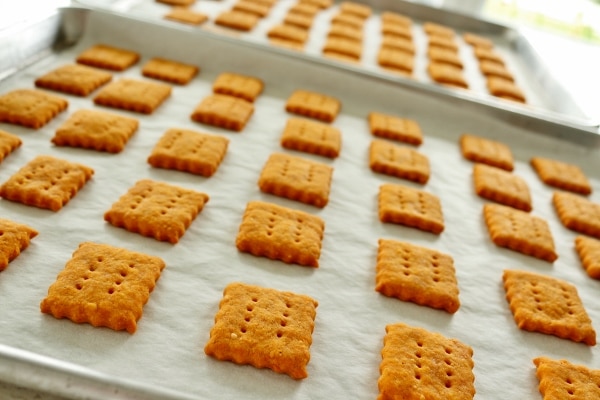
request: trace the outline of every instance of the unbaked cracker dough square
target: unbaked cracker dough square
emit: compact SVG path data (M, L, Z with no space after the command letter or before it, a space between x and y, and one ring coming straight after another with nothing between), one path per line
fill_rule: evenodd
M172 21L194 25L199 25L208 20L208 16L204 14L190 9L186 7L173 7L168 13L164 15L164 18Z
M551 400L570 399L574 400L585 399L595 399L600 398L600 370L593 370L581 365L575 365L566 360L555 360L545 357L538 357L533 360L536 367L536 375L539 381L539 390L542 395L544 400Z
M419 124L414 120L376 112L371 112L368 117L371 133L376 136L399 141L415 145L420 145L423 140L423 135Z
M509 172L498 168L476 163L473 169L473 175L475 190L479 196L517 209L529 212L532 208L530 190L525 180L520 177Z
M512 171L514 168L514 161L511 149L505 144L500 142L469 134L463 134L460 139L460 145L463 156L468 160L485 164L495 167L501 168L508 171Z
M214 174L224 157L228 147L229 141L226 137L192 131L184 129L169 129L161 138L156 145L148 159L148 163L155 167L160 168L173 169L209 177Z
M591 185L588 179L579 166L553 159L541 157L534 157L529 161L539 177L545 184L564 190L585 195L589 195L592 191Z
M595 237L600 239L600 204L592 202L584 197L574 194L566 192L554 192L552 201L560 220L564 226L571 230Z
M430 175L430 167L428 158L424 155L410 148L397 146L386 141L378 140L374 140L371 144L369 152L369 160L370 168L375 172L381 173L423 184L427 183Z
M210 197L203 193L161 182L144 179L139 181L114 203L104 215L104 220L115 226L161 241L167 241L173 244L177 243L208 201Z
M227 95L215 94L205 97L202 101L195 109L191 115L191 119L197 122L211 125L238 132L242 130L254 112L254 105L246 100Z
M104 44L97 44L87 49L78 55L76 59L77 63L83 64L95 67L117 71L122 71L134 65L139 60L140 55L136 52Z
M254 201L247 204L236 240L236 245L239 250L257 256L305 266L318 267L325 225L321 218L301 211L283 207L269 203Z
M281 138L281 145L285 148L320 155L327 157L334 158L338 156L340 151L342 139L341 138L341 132L337 128L321 123L298 118L290 118L287 123Z
M31 239L32 239L38 235L38 231L24 224L14 222L10 220L0 218L0 272L6 269L9 263L10 262L20 255L20 253L28 247Z
M0 96L0 122L20 125L31 128L38 129L45 125L68 107L68 101L61 97L46 93L42 91L30 89L17 89Z
M127 110L145 114L152 114L171 94L172 86L160 83L127 78L123 78L106 86L94 97L94 102L99 105Z
M258 96L262 93L264 86L263 82L258 78L234 73L226 72L227 73L222 73L217 77L213 83L213 92L219 94L223 94L241 98L250 102L254 102Z
M88 66L76 64L70 64L59 67L40 77L35 80L35 86L42 88L49 89L79 96L86 96L103 85L109 82L112 78L112 74Z
M146 63L142 68L142 73L144 76L176 84L183 85L188 83L198 74L199 70L198 66L160 58L153 58Z
M143 307L147 302L165 265L164 261L160 258L104 244L85 242L80 245L58 276L56 282L49 287L47 297L42 300L40 307L42 312L52 315L57 318L67 318L76 323L88 323L97 327L106 327L116 330L125 330L131 334L136 333L137 321L141 318Z
M333 122L340 110L342 104L335 98L319 93L303 90L295 90L287 100L285 108L287 112L289 112L328 122Z
M0 130L0 163L11 153L22 145L21 139L17 136L6 131Z
M308 376L306 368L310 358L310 346L312 342L312 335L318 302L309 296L236 282L228 285L223 292L223 297L219 304L219 310L215 316L215 322L210 332L210 337L204 348L206 354L222 361L231 361L240 365L248 364L258 368L267 368L279 373L286 374L295 379L302 379Z

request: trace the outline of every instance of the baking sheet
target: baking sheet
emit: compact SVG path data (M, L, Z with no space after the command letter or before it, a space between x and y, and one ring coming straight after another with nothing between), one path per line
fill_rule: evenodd
M55 130L78 108L95 108L91 98L69 97L69 109L38 131L0 123L0 128L19 135L25 144L0 164L0 183L38 154L50 154L95 168L94 178L58 213L1 200L1 216L35 227L41 234L0 276L0 378L75 397L110 398L178 398L171 391L183 392L182 398L308 399L313 398L376 398L381 346L387 323L403 322L458 339L474 348L476 399L540 398L532 358L543 355L600 369L599 349L542 334L519 331L504 298L501 279L503 269L522 269L551 275L575 284L596 328L600 319L600 310L595 299L599 284L584 273L573 247L574 233L561 226L550 203L552 190L542 184L527 163L532 156L547 156L578 164L590 178L595 191L600 190L600 159L597 148L574 144L515 127L440 98L321 63L312 63L221 37L147 23L108 12L92 11L86 14L85 33L74 47L58 52L0 83L0 93L32 85L37 76L71 61L87 46L100 42L138 50L144 56L138 65L114 77L141 77L140 68L152 55L171 58L201 66L201 75L186 87L174 87L172 96L151 116L108 110L140 119L140 128L122 153L115 155L80 149L55 147L49 142ZM284 375L207 358L203 352L224 287L233 280L307 294L319 301L307 380L295 381ZM40 313L38 304L79 243L86 241L106 243L163 257L167 265L151 295L134 335L60 320ZM516 159L515 173L527 180L533 195L533 214L547 219L554 236L559 258L553 265L494 246L489 239L481 213L484 202L474 194L471 178L472 164L461 157L457 140L464 131L502 140L511 146ZM373 110L414 118L420 123L426 137L419 149L431 161L432 177L423 189L440 197L447 229L439 236L396 225L379 223L377 212L377 195L380 184L389 182L422 188L412 183L370 172L368 164L369 131L365 116ZM382 296L373 289L378 238L402 240L446 252L454 257L462 306L455 315ZM235 238L247 201L262 200L320 215L326 224L320 268L312 269L242 254L235 249ZM209 193L210 201L177 245L158 242L104 223L103 214L130 186L145 177ZM332 123L344 133L341 156L336 161L281 149L278 141L289 115L284 112L285 99L297 88L319 91L340 98L343 113ZM257 181L264 162L272 152L286 152L326 163L335 167L329 203L323 210L259 192ZM231 140L227 155L215 175L208 179L179 172L151 168L145 161L157 140L172 126L224 135ZM211 92L211 82L223 70L257 76L265 81L265 91L255 104L257 110L242 133L235 133L192 122L188 117L200 100ZM590 199L599 201L597 192Z

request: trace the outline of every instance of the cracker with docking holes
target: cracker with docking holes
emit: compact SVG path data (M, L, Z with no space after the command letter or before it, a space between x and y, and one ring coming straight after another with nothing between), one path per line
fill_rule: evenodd
M404 71L409 74L411 74L414 68L414 55L413 55L402 50L398 50L388 47L381 47L378 53L378 64L383 67L393 69Z
M441 203L438 197L427 192L405 186L392 184L384 184L380 186L378 199L379 207L379 218L381 222L400 224L436 234L440 234L444 229L444 222Z
M122 151L128 141L137 130L139 124L137 119L132 118L96 110L88 110L80 109L71 115L69 119L57 129L52 141L56 146L65 146L78 147L113 153L118 153Z
M336 24L348 26L357 29L363 29L364 23L365 20L350 14L340 13L334 15L331 20L331 25Z
M280 153L274 153L269 158L265 164L258 181L258 185L261 191L267 193L312 205L321 208L325 207L328 202L332 176L333 172L333 168L325 164L298 157Z
M442 48L456 52L458 52L459 48L456 42L452 39L447 37L441 36L428 36L428 48L437 47Z
M257 97L262 93L264 85L260 79L253 77L232 73L221 73L213 83L213 93L218 94L228 95L246 100L253 103Z
M505 206L496 204L485 204L483 208L484 218L492 241L498 246L503 247L550 262L554 262L558 257L555 251L554 241L548 225L546 221L529 213Z
M284 18L283 23L285 25L296 27L307 31L310 29L313 23L314 17L312 16L292 12L288 12ZM307 36L308 38L308 31Z
M211 125L238 132L242 130L254 112L254 105L246 100L226 95L214 94L204 98L200 104L196 107L191 116L191 119L197 122Z
M406 52L414 56L415 52L415 44L410 40L404 38L386 35L382 39L381 48L389 48Z
M80 244L55 281L48 289L48 295L42 301L40 305L41 312L52 315L58 319L67 318L76 323L88 323L96 327L107 327L114 330L125 330L131 334L135 333L138 320L142 317L143 307L147 302L165 265L161 258L103 244L85 242Z
M269 13L271 8L269 5L258 3L248 0L240 0L235 3L232 7L232 11L239 11L258 16L260 18L266 17Z
M37 236L38 232L34 229L24 224L17 223L9 220L0 218L0 272L6 269L9 263L20 255L20 253L28 247L30 243L30 240Z
M422 328L414 327L401 323L387 325L381 353L380 376L378 383L380 393L378 399L396 399L405 398L406 393L411 393L414 399L438 399L473 400L475 393L473 369L474 365L472 348L455 339L450 339Z
M22 145L22 141L19 137L15 135L2 130L0 130L0 163L11 153Z
M527 331L543 333L578 342L582 342L590 346L596 345L596 335L589 317L579 297L575 286L567 282L549 276L531 272L515 270L505 270L503 276L504 287L511 311L519 328Z
M579 166L557 160L540 157L534 157L529 161L539 177L545 184L564 190L585 195L589 195L593 190L588 179Z
M497 63L497 64L504 65L504 61L502 56L492 49L477 47L475 47L474 52L475 57L481 62L485 60Z
M462 69L449 64L431 61L427 68L428 73L432 80L438 83L453 87L468 88L469 86L463 74Z
M497 77L514 83L514 78L511 72L503 65L488 60L484 60L479 63L479 67L482 74L487 77Z
M412 181L417 183L424 184L428 181L430 174L430 167L428 158L424 155L410 148L397 146L386 141L380 140L375 140L371 142L369 153L369 164L372 171L385 174Z
M225 27L241 31L249 31L253 29L260 19L258 16L244 12L236 11L225 11L220 13L215 20L215 24Z
M281 138L281 145L285 148L320 155L327 157L334 158L338 156L341 148L341 132L336 128L326 124L298 118L290 118L287 123Z
M487 76L487 87L489 92L493 95L497 97L508 99L523 103L526 103L526 98L523 91L511 80L508 80L501 77L495 76Z
M594 279L600 279L600 241L595 239L590 238L583 236L577 236L575 240L575 247L581 261L583 267L589 276Z
M392 297L437 309L441 309L454 314L460 308L459 294L453 261L452 257L434 250L399 241L379 239L379 243L376 270L376 290L384 295Z
M560 220L565 227L574 231L600 238L600 204L592 202L585 198L578 195L566 192L555 192L553 195L553 203Z
M338 37L331 37L331 36L326 39L326 42L323 48L323 54L332 53L339 54L359 60L361 58L362 50L362 43L354 40Z
M293 14L299 14L304 15L311 18L315 17L317 13L321 11L321 10L322 9L315 5L313 5L306 3L295 3L290 9L289 7L288 13Z
M114 203L104 215L104 220L115 226L161 241L167 241L173 244L177 243L184 234L187 229L209 200L209 196L203 193L165 183L144 179L139 181Z
M412 19L403 14L387 11L381 12L381 19L382 23L389 24L403 25L408 27L412 26Z
M153 58L146 63L142 68L142 74L147 77L156 79L176 84L183 85L188 83L198 74L199 70L198 66L160 58Z
M173 21L193 25L199 25L203 23L208 20L208 16L204 14L190 9L186 7L173 7L168 13L164 15L164 18Z
M475 162L481 163L511 171L514 169L514 162L511 149L503 143L469 134L463 134L460 138L460 145L463 156L468 160Z
M204 348L206 354L222 361L231 361L238 364L270 369L277 373L287 374L294 379L302 379L308 376L306 368L310 358L310 348L318 303L309 296L235 282L228 285L223 292L223 297L219 304L219 310L215 316L209 339Z
M330 28L328 32L328 37L335 37L345 39L353 40L359 42L363 40L363 35L362 31L345 25L334 24Z
M397 38L401 38L407 40L412 41L413 38L412 29L410 26L394 24L394 23L383 22L381 28L381 32L383 36L391 36Z
M308 38L308 33L306 29L294 25L286 24L277 24L271 27L267 33L268 38L274 38L286 40L304 44Z
M489 39L479 35L467 32L463 34L463 40L468 44L474 47L492 49L494 46L493 42Z
M425 22L423 25L423 29L427 35L432 36L438 36L450 38L454 38L456 32L451 28L447 26L431 22Z
M447 64L449 64L458 68L463 69L463 63L458 53L448 49L433 46L428 48L427 54L429 59L433 62Z
M418 123L411 119L402 118L377 112L371 112L368 116L371 133L376 136L399 141L415 145L420 145L423 140L423 135L420 127Z
M169 129L161 138L156 145L148 159L148 163L154 167L178 170L208 177L213 176L224 157L228 147L229 141L226 137L196 132L190 130L180 129Z
M288 208L269 203L255 201L247 204L236 240L236 245L239 251L246 252L259 257L266 257L273 260L280 260L287 263L318 268L325 225L321 218L301 211Z
M68 101L60 97L37 90L27 89L17 89L0 96L0 122L20 125L31 128L38 129L45 125L51 120L68 107Z
M307 4L316 6L320 8L321 9L326 9L332 6L333 2L333 0L299 0L300 5L301 4Z
M76 59L77 63L110 70L118 71L122 71L130 67L138 62L140 55L136 52L112 46L97 44L87 49L78 55Z
M371 15L372 11L371 7L360 3L348 1L343 1L345 2L340 3L340 12L344 14L349 14L364 19L368 18Z
M571 363L566 360L553 360L546 357L538 357L533 360L536 367L536 375L539 381L539 390L542 395L544 400L557 400L562 398L579 399L591 399L600 398L600 370L592 370L582 365L576 365Z
M55 69L35 80L35 85L38 87L85 97L98 88L107 83L112 79L112 74L88 66L76 64L69 64Z
M532 208L530 190L525 180L507 171L498 168L476 163L473 168L473 175L475 190L480 197L521 210L529 212Z
M57 211L67 204L93 175L93 169L81 164L75 163L49 156L39 155L28 163L6 181L0 188L0 197L27 205Z
M341 106L340 101L333 97L319 93L303 90L295 90L288 99L285 107L286 111L292 113L324 121L325 122L333 122L340 110Z
M146 114L152 114L171 94L172 87L163 83L144 81L135 79L123 78L119 80L111 83L101 89L94 99L95 104L115 108Z

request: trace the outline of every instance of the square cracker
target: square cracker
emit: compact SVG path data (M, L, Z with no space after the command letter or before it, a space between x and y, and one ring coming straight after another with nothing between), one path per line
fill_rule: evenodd
M337 128L321 123L298 118L290 118L287 123L281 138L281 145L285 148L320 155L327 157L334 158L338 156L341 148L341 132Z
M455 52L459 52L459 48L456 42L452 39L447 37L441 36L434 36L428 36L428 47L431 48L435 47L450 50Z
M332 26L334 24L345 25L353 28L362 30L364 26L365 19L356 16L351 14L340 12L332 17L331 22Z
M528 185L524 179L509 172L501 169L477 163L473 169L473 175L475 190L480 197L521 210L529 212L532 208L531 203L531 197Z
M496 204L485 204L483 209L484 217L491 239L498 246L508 248L512 250L550 262L554 262L558 257L555 251L554 242L550 229L546 221L538 217L533 216L526 212Z
M244 128L254 111L254 105L246 100L226 95L216 94L205 97L199 105L195 109L191 115L191 119L197 122L208 124L230 130L240 131Z
M49 94L38 90L26 89L17 89L0 96L0 122L3 122L20 125L31 128L38 129L45 125L56 116L68 107L68 102L61 97Z
M215 24L229 28L242 31L249 31L253 29L255 25L259 22L260 18L258 16L244 12L238 11L225 11L220 13L215 20Z
M106 86L94 97L94 102L99 105L127 110L145 114L151 114L171 95L171 86L161 83L137 80L135 79L123 78Z
M414 56L416 49L414 42L410 40L393 36L388 35L384 35L382 39L381 48L389 48L405 52Z
M95 69L84 65L74 64L68 64L53 70L35 80L35 86L42 88L49 89L79 96L86 96L101 86L107 83L112 79L112 75L108 72Z
M309 296L235 282L228 285L223 292L223 297L219 304L219 310L214 318L215 322L210 332L210 337L204 348L206 354L222 361L229 361L243 365L248 364L258 368L267 368L279 373L286 374L295 379L302 379L308 376L306 368L310 358L310 348L318 303Z
M383 21L381 27L381 32L383 36L389 36L394 37L400 39L404 39L412 42L413 38L413 34L412 31L411 26L408 26L399 24L391 23Z
M427 35L432 36L440 36L449 38L453 38L455 35L455 30L447 26L431 22L425 22L423 25L423 29Z
M248 0L239 0L232 6L232 10L237 11L243 12L255 15L261 18L265 17L270 13L271 6L263 4Z
M463 156L468 160L489 165L495 167L510 171L514 170L514 162L511 149L503 143L469 134L463 134L460 138L460 145Z
M165 265L164 261L160 258L104 244L85 242L80 245L58 276L56 282L49 287L47 297L42 300L40 308L43 313L51 314L56 318L67 318L76 323L88 323L97 327L106 327L116 330L125 330L133 335L137 328L137 322L141 317L145 306Z
M160 58L153 58L146 63L142 68L142 74L147 77L157 79L176 84L184 85L188 83L198 74L199 70L198 66Z
M463 35L463 40L468 44L474 47L486 48L490 49L494 47L493 42L489 39L485 37L469 32L465 32Z
M302 29L306 31L307 38L301 43L304 43L308 38L308 31L311 27L313 23L314 16L307 15L302 13L289 11L284 18L283 25L296 27Z
M296 26L292 25L285 23L287 24L277 24L270 28L266 35L270 38L281 39L295 42L303 44L307 41L308 37L308 33L306 29Z
M105 220L113 225L141 235L154 238L160 241L167 241L173 244L177 243L187 229L209 200L209 196L203 193L160 182L145 179L139 181L122 196L112 206L104 215Z
M78 55L76 59L77 63L110 70L123 71L138 62L140 55L136 52L112 46L101 44L97 44L87 49Z
M404 51L389 47L381 47L378 53L378 64L383 67L405 71L412 74L414 67L414 55L410 53Z
M341 13L353 15L363 19L367 18L371 15L372 11L371 7L357 2L345 1L340 4L339 8Z
M380 400L403 399L409 392L414 399L436 399L473 400L475 393L473 368L474 366L472 348L455 339L450 339L422 328L414 327L401 323L387 325L383 348L381 352L380 376L378 383Z
M298 2L288 9L288 13L299 14L304 15L308 17L315 17L317 13L321 11L322 10L318 6L305 3Z
M565 227L574 231L600 238L600 204L592 202L578 195L566 192L555 192L553 195L553 203L560 220Z
M322 243L323 234L325 225L322 219L316 216L300 211L283 207L269 203L255 201L248 204L243 217L236 240L236 245L239 250L257 256L305 266L318 267Z
M139 125L138 120L120 115L94 110L85 110L81 109L72 114L68 120L58 128L51 142L58 146L65 146L80 147L113 153L117 153L121 152L128 141L137 130Z
M487 76L487 87L490 93L494 96L513 100L524 103L526 102L526 98L523 91L516 85L512 79L506 79L502 77L496 76Z
M575 247L581 261L583 267L589 276L594 279L600 279L600 241L595 239L590 238L583 236L577 236L575 239Z
M253 77L228 72L226 73L221 73L213 83L213 92L217 94L223 94L241 98L253 103L263 90L264 85L261 79Z
M333 122L340 110L341 104L336 98L318 93L304 90L295 90L287 100L285 108L287 112L293 113L324 121L325 122Z
M384 295L446 311L453 314L460 308L459 294L452 257L434 250L399 241L379 239L379 244L376 268L376 290Z
M540 157L534 157L529 161L539 177L545 184L564 190L586 195L592 193L592 188L587 178L579 166L573 164L562 162L557 160Z
M299 3L304 4L308 4L316 6L320 8L321 9L325 9L329 8L333 4L334 0L299 0Z
M208 16L204 14L190 9L186 7L173 7L168 13L164 15L164 18L172 21L194 25L199 25L208 20Z
M280 153L274 153L269 158L265 164L259 178L258 185L261 191L275 195L315 206L321 208L325 207L328 204L333 168L327 165L302 158Z
M462 73L462 69L450 64L443 63L439 62L431 61L428 66L427 69L429 75L432 80L438 83L453 87L468 88L469 86Z
M428 181L430 174L429 160L426 156L410 148L397 146L386 141L380 140L373 140L371 144L369 152L369 162L371 170L375 172L381 173L423 184Z
M401 25L410 27L412 24L412 19L403 14L387 11L381 12L381 19L382 23Z
M0 218L0 271L5 270L10 262L20 255L20 253L28 247L31 239L37 236L38 232L34 229L26 225L18 223L5 219Z
M402 118L377 112L371 112L368 117L371 133L376 136L399 141L415 145L420 145L423 140L423 135L419 124L415 121L410 119Z
M224 157L228 147L229 139L220 136L201 133L183 129L169 129L161 138L156 145L148 159L148 163L154 167L179 170L208 177L213 176Z
M323 47L323 53L335 53L350 57L357 60L361 59L362 49L362 43L356 40L339 37L334 37L330 36L326 39L326 43Z
M579 297L575 286L567 282L545 275L525 271L513 270L504 270L503 280L507 298L516 323L520 329L552 335L593 346L596 342L596 335L586 311Z
M495 76L503 79L509 81L514 82L514 78L512 74L504 65L499 64L486 60L484 60L479 63L479 67L481 72L484 76L489 77Z
M566 360L555 360L545 357L538 357L533 360L536 367L536 375L539 381L539 390L542 395L544 400L550 400L573 399L573 400L594 399L600 398L600 370L591 370L584 366L572 364Z
M463 69L463 63L458 53L451 50L439 47L429 47L427 54L429 59L434 62L439 63L448 64L454 66L458 68Z
M441 203L438 197L432 194L423 191L400 185L388 184L384 184L380 186L378 199L379 205L379 219L383 222L400 224L436 234L440 234L444 229L444 223Z
M11 153L22 145L21 139L17 136L2 130L0 130L0 163Z
M474 52L475 57L481 62L485 60L497 63L497 64L504 65L504 61L502 57L496 52L492 49L485 48L479 47L475 47Z
M9 200L24 203L22 204L58 211L68 203L92 176L95 171L87 166L48 156L40 155L33 159L5 182L0 188L0 197Z

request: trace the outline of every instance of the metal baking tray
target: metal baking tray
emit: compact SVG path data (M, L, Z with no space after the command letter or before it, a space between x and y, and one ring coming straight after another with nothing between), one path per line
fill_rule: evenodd
M359 1L372 7L375 13L364 25L363 55L359 63L336 62L340 68L381 77L394 84L416 88L459 102L475 112L494 116L522 126L528 126L536 119L547 125L541 132L570 139L577 140L591 133L593 142L600 131L600 116L586 114L568 89L555 77L543 58L538 54L527 38L516 28L454 11L404 0ZM471 48L458 37L461 58L465 65L465 76L470 86L470 90L450 89L441 86L432 81L427 73L426 38L420 25L428 21L444 24L455 29L459 35L465 32L472 32L488 38L494 42L496 50L505 59L508 69L514 74L517 85L523 89L528 99L528 105L515 104L509 101L496 98L488 94L484 78L481 74ZM417 48L413 78L407 78L388 71L377 64L377 53L381 41L379 13L383 11L395 11L411 17L415 22L413 29L414 41ZM273 7L273 11L250 32L242 33L217 26L212 22L219 12L229 9L238 0L225 0L216 2L200 2L194 5L196 9L209 15L210 21L194 29L214 32L242 40L270 46L265 34L270 27L281 22L286 12L297 1L293 0L281 0ZM76 0L76 2L92 8L118 11L134 17L163 25L182 25L174 22L165 21L163 17L170 7L151 0L116 0L108 2L93 0ZM290 52L290 57L308 57L317 62L331 62L322 56L323 47L332 16L337 12L337 2L332 7L318 14L310 31L310 36L303 53ZM580 132L573 136L571 129Z
M91 44L102 43L140 51L142 62L117 76L140 77L141 64L157 55L199 65L200 76L187 86L174 87L172 96L151 116L111 110L140 119L140 128L121 154L113 155L93 151L52 146L50 140L55 130L77 109L95 107L91 99L67 96L70 108L38 131L1 123L0 128L18 134L25 144L0 163L0 183L5 181L37 154L48 154L89 165L96 170L93 179L58 213L0 200L1 216L33 226L41 233L0 275L0 380L75 398L95 399L294 398L376 398L382 340L386 323L403 322L456 338L473 347L477 397L492 400L539 397L532 358L543 355L600 369L600 350L550 336L518 330L504 297L501 281L502 269L515 268L545 273L575 284L594 324L600 322L600 310L596 305L597 283L586 276L573 249L574 234L560 224L551 205L552 190L542 184L527 163L533 155L557 158L580 165L591 181L596 202L600 185L598 149L544 135L552 129L578 134L586 131L509 109L497 109L455 93L408 81L391 85L388 77L341 66L337 63L195 29L157 23L109 11L65 8L43 19L0 32L1 93L33 85L34 78L73 59ZM299 382L273 372L214 360L203 353L224 286L234 280L308 294L319 302L307 379ZM100 242L161 256L167 263L134 335L58 320L39 312L39 303L79 242ZM335 167L329 203L324 210L259 192L256 182L269 153L284 151L278 141L288 116L284 111L285 99L297 88L317 91L339 98L343 111L333 123L343 134L342 152L337 160L291 152ZM512 148L516 162L515 173L523 177L532 190L534 214L548 220L560 258L553 265L492 245L480 213L484 201L473 193L471 178L472 164L461 157L457 142L463 131L502 140ZM462 306L455 315L382 296L373 289L378 237L403 240L451 254L455 262ZM327 221L319 269L304 268L237 252L234 241L247 201L264 200L318 215ZM208 193L212 198L176 246L109 226L102 218L104 211L139 178L161 180ZM419 122L426 138L418 150L429 158L433 174L425 187L369 171L367 153L372 138L365 118L371 110L413 118ZM176 126L229 137L229 150L216 175L207 179L179 172L151 168L145 160L164 130ZM189 115L202 98L210 93L213 79L226 70L258 77L265 82L265 91L257 101L255 113L241 134L191 122ZM379 185L388 182L419 187L440 197L447 229L439 236L378 221L377 196ZM527 129L512 124L516 119L527 123Z

